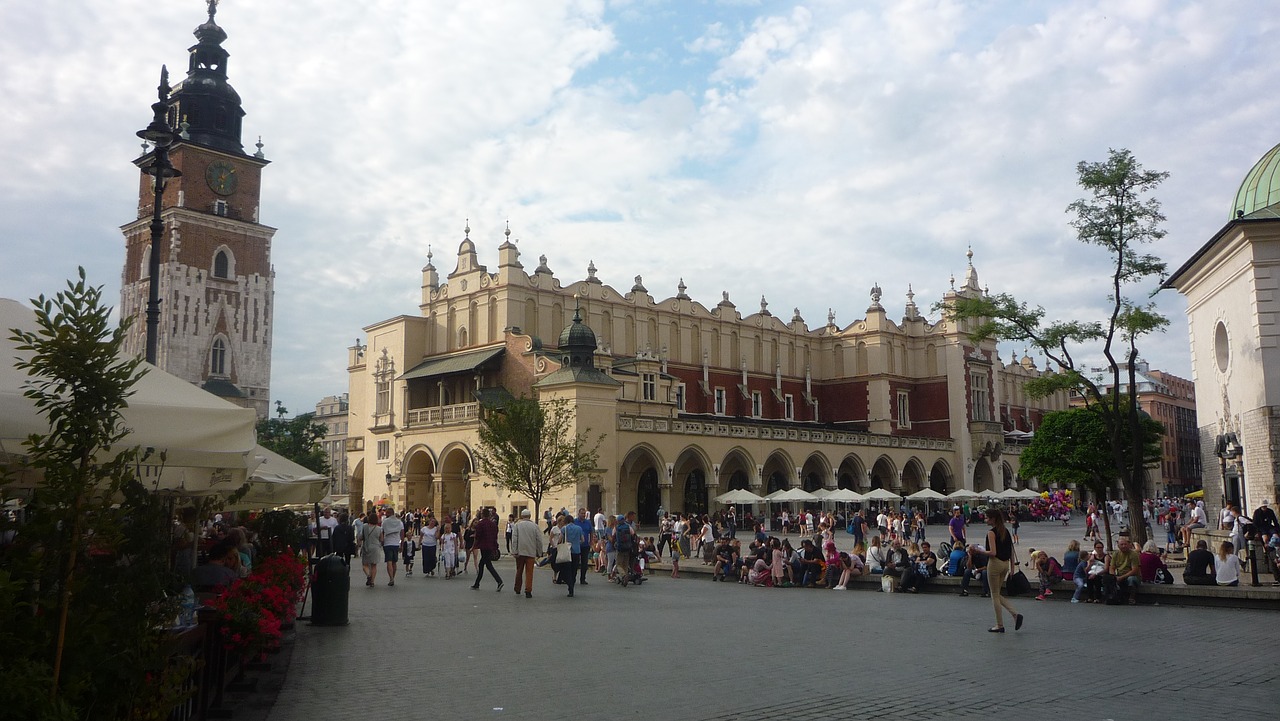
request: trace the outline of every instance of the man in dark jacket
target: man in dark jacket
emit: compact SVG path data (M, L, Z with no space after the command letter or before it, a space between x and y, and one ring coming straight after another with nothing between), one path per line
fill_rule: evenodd
M331 540L333 551L343 559L344 564L348 565L351 557L355 551L355 538L354 527L350 524L348 513L343 512L338 515L338 524L332 531Z
M504 584L492 563L499 550L498 543L498 527L490 509L486 507L482 511L475 530L475 547L480 550L480 560L478 564L476 581L471 588L478 591L486 567L497 584L497 592L501 591Z

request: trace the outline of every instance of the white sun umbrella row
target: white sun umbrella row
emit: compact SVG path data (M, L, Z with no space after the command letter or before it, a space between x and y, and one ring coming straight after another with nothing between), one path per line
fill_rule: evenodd
M877 489L865 494L859 493L850 489L821 489L811 492L796 488L774 491L766 496L761 496L744 489L730 491L715 498L715 502L725 504L774 503L823 501L840 502L862 502L870 500L898 500L902 497L884 489Z

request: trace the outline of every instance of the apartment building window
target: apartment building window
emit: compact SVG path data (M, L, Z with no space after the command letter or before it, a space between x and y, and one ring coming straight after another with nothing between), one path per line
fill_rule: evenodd
M976 421L990 421L989 396L986 374L981 372L972 372L970 376L972 419Z
M751 395L751 401L752 417L758 418L762 416L762 397L760 391L753 391Z
M718 415L724 415L726 412L726 393L724 387L716 387L714 390L714 412Z
M684 383L678 383L675 388L675 406L678 411L685 411L686 407L686 387Z
M911 424L909 408L909 393L906 391L898 391L897 397L898 426L901 428L910 428Z
M379 440L376 447L377 459L379 461L385 461L389 459L390 455L390 440Z
M784 416L786 420L795 420L795 410L794 397L791 393L784 395Z
M652 373L644 373L642 376L642 399L645 401L652 401L656 400L656 376Z

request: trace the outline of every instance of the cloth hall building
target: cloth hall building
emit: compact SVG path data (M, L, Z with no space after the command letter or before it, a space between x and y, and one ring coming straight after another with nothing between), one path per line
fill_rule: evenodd
M788 320L771 314L765 300L745 314L725 295L711 307L690 297L682 280L672 297L655 298L638 277L626 292L601 282L591 263L585 278L566 282L555 276L544 255L532 273L526 271L508 230L494 271L481 264L468 227L452 271L442 280L428 253L418 313L394 317L363 328L367 338L348 350L350 418L347 448L352 506L387 497L398 507L432 507L438 514L462 507L494 506L501 514L517 512L529 501L497 491L476 468L480 406L513 396L567 399L576 411L577 430L604 435L596 477L544 500L544 507L602 508L607 512L637 511L642 521L651 522L657 510L705 512L716 495L742 487L762 495L783 488L887 488L904 495L924 488L996 490L1017 485L1020 449L1045 413L1067 407L1066 394L1032 402L1021 392L1025 381L1044 372L1028 357L1004 363L993 342L972 343L963 324L922 316L909 290L901 316L893 318L875 287L864 317L841 328L829 312L826 325L811 329L796 311ZM942 299L982 292L970 250L967 274Z

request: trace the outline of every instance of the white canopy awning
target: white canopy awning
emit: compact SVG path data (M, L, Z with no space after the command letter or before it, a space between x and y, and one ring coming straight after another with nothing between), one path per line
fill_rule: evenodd
M932 489L927 488L906 496L906 500L923 501L940 501L947 500L948 497Z
M718 503L727 505L738 504L748 504L762 502L764 498L748 490L742 489L736 489L716 497L714 501Z
M860 502L866 499L863 495L853 490L841 488L831 491L824 500L840 502Z
M947 500L968 500L980 498L979 494L971 490L965 489L960 489L946 495Z
M256 413L251 409L238 407L170 374L143 363L146 373L136 382L123 414L123 423L130 431L116 451L137 446L150 455L139 467L141 481L158 490L198 491L220 484L242 485L259 462L254 453ZM17 351L8 329L37 330L33 309L17 301L0 298L0 378L0 453L21 456L26 455L25 440L31 434L48 433L48 423L22 391L30 376L13 365L15 357L30 357L29 353Z
M792 488L790 489L775 491L764 498L770 502L801 502L818 500L814 495L799 488Z
M875 489L863 495L865 500L887 501L894 500L901 500L901 496L881 487L880 489Z

